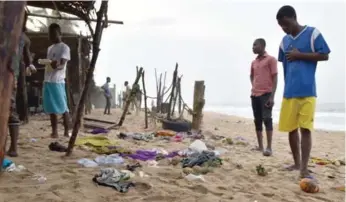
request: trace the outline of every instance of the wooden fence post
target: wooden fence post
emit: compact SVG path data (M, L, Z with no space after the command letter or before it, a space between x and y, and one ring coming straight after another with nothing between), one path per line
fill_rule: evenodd
M203 117L203 108L205 104L204 94L205 92L205 88L204 81L195 81L194 92L193 110L192 121L192 129L198 130L200 129Z

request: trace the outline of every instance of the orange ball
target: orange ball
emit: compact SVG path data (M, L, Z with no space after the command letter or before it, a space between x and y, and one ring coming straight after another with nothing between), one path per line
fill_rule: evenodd
M315 180L308 178L303 178L300 182L300 187L304 192L311 193L315 193L319 192L319 186Z

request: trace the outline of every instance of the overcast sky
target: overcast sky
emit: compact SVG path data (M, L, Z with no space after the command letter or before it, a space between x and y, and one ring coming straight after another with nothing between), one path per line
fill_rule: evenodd
M105 77L109 76L120 89L126 79L131 83L135 80L135 65L144 67L146 74L147 90L149 95L155 95L155 78L154 69L162 73L167 71L170 82L176 61L179 63L179 73L183 75L182 92L185 99L191 101L193 92L194 80L205 80L207 105L249 102L250 88L249 74L251 61L255 58L252 52L252 44L255 38L264 37L267 42L267 52L277 58L279 45L284 34L276 20L276 14L279 8L288 2L296 9L299 22L303 25L308 25L316 27L321 31L329 45L332 52L329 61L319 63L316 75L319 103L334 103L345 102L345 3L341 1L265 1L197 0L110 0L109 4L109 19L124 21L124 25L112 25L104 31L95 76L98 85L105 83ZM279 63L279 82L276 97L277 103L281 101L283 86L282 67Z

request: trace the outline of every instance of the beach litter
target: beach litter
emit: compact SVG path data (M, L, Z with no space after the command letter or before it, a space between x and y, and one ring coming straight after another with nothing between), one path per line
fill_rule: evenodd
M79 164L85 167L98 167L99 165L94 161L90 159L84 158L80 159L76 162Z
M52 142L54 143L50 143L49 146L48 146L51 151L64 152L68 151L67 150L67 147L64 146L57 142Z
M124 163L124 159L120 156L117 154L110 154L112 155L102 156L97 156L95 159L95 161L98 165L102 166L119 165Z
M205 182L206 181L204 177L201 175L199 175L189 174L185 176L185 180L186 179L189 181L194 181L199 180L203 182Z
M41 184L46 182L47 180L47 179L44 175L40 174L35 174L32 178L33 180L37 180L40 184L41 182Z
M94 128L93 131L92 129L90 133L95 134L107 134L109 131L107 129L101 128Z
M124 193L128 191L130 187L134 187L135 185L132 181L128 181L131 177L129 173L127 172L121 172L114 168L102 168L99 173L94 176L92 180L99 185L111 187L122 193Z
M203 151L200 153L195 153L181 160L183 168L188 167L200 166L213 167L218 167L222 165L222 160L218 157L217 157L213 151Z
M138 133L121 133L117 136L121 139L126 139L130 138L134 140L138 140L148 142L154 139L155 138L155 134L151 133L146 134Z
M178 152L176 151L171 152L167 154L163 154L157 151L149 150L138 150L131 154L120 154L122 157L127 158L125 157L131 158L137 160L145 161L152 160L156 160L158 155L161 157L168 158L172 158L178 155Z

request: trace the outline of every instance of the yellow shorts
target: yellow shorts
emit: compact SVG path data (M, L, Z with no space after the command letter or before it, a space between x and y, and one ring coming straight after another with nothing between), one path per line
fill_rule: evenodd
M314 116L315 110L316 98L314 97L307 97L303 98L288 98L290 99L283 98L281 108L279 124L279 130L285 132L290 132L296 129L300 128L309 129L310 131L313 130Z

